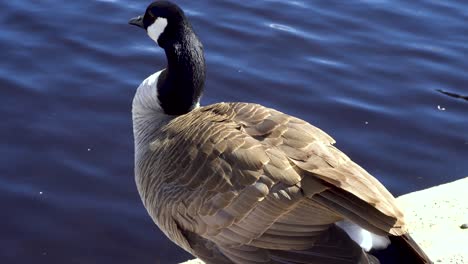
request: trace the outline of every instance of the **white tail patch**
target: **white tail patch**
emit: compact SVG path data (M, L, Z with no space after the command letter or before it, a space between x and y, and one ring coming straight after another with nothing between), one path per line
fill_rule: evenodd
M349 221L346 220L335 223L338 227L342 228L351 238L354 241L359 244L361 248L362 248L367 252L373 249L383 249L387 248L390 243L390 239L386 236L382 236L374 234Z

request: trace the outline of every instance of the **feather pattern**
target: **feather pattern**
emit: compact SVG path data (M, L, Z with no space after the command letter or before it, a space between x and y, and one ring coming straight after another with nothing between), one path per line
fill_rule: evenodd
M396 205L394 197L374 178L335 147L333 139L321 130L302 120L256 104L244 103L220 103L197 108L183 115L170 117L154 113L154 119L146 121L154 125L138 124L135 132L136 150L136 181L141 197L153 220L169 238L189 252L201 258L208 263L379 263L368 255L341 230L333 224L338 221L347 219L374 233L381 235L401 235L407 233L402 213Z

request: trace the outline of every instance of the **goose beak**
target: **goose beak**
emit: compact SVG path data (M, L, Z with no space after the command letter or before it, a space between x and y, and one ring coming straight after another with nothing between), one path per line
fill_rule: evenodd
M131 25L134 25L144 29L143 18L143 16L140 16L130 19L128 23Z

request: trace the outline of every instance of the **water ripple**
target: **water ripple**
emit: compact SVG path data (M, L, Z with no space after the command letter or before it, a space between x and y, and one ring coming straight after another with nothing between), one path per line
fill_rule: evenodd
M396 195L454 180L468 174L468 142L467 101L453 95L467 96L468 1L397 1L375 0L345 1L275 1L196 1L180 0L179 4L183 7L204 44L208 74L203 104L224 101L256 102L302 118L330 133L338 141L337 146L379 179ZM171 243L157 230L145 211L137 194L133 176L133 146L131 122L131 104L133 93L142 79L166 65L164 53L142 31L128 25L128 19L142 13L147 3L122 0L68 1L47 0L43 1L1 1L0 48L2 52L0 79L3 121L0 125L0 176L0 205L10 215L0 224L3 241L0 257L4 263L176 263L187 259L188 255ZM448 91L450 97L436 90Z

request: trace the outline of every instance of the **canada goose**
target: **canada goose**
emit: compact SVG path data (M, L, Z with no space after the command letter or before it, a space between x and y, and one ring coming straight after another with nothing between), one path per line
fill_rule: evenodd
M335 141L323 131L302 120L267 107L251 103L221 103L200 107L199 102L204 87L205 75L205 63L202 45L183 11L176 5L167 1L156 1L149 5L144 15L131 19L129 23L145 29L147 33L166 53L167 67L145 79L137 89L132 105L135 148L135 175L138 191L149 214L162 231L176 244L207 263L380 263L369 251L373 247L386 247L391 239L406 249L402 263L431 263L427 256L409 236L402 214L393 197L383 185L334 146Z

